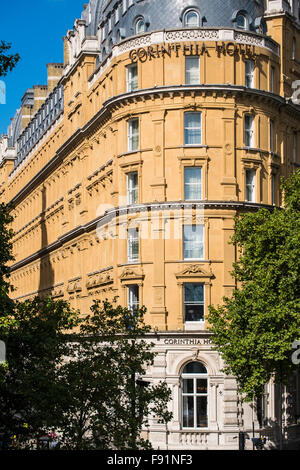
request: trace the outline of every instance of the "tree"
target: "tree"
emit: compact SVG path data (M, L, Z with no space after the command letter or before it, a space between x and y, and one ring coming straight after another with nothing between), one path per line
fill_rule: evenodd
M72 337L68 332L80 323L77 313L71 310L66 301L55 301L50 298L43 299L37 298L23 302L16 302L11 312L12 321L0 329L0 334L7 346L7 368L3 372L0 384L0 428L5 435L18 435L20 442L25 442L30 438L36 438L55 425L58 418L54 415L56 404L58 399L57 374L65 356L69 354L69 347Z
M232 241L239 253L239 260L234 265L233 275L239 286L233 293L231 298L225 297L223 306L211 306L208 318L216 347L226 363L225 371L236 377L241 392L245 393L245 400L251 400L260 396L263 387L272 377L277 384L288 384L291 374L296 367L291 360L293 340L300 339L300 286L299 282L300 266L300 170L282 183L285 196L285 208L261 209L255 213L245 213L235 220L235 232Z
M74 344L73 356L76 360L69 361L60 368L60 384L64 400L58 404L60 411L55 413L61 416L60 426L63 444L68 448L79 449L93 448L100 449L144 449L151 448L150 442L141 435L142 427L148 425L148 416L152 415L160 422L167 423L173 415L166 409L170 396L170 391L165 383L151 384L141 380L145 374L146 368L152 364L155 356L152 343L147 342L145 335L151 330L144 322L145 307L132 312L125 308L105 302L96 301L91 308L92 314L86 317L82 323L80 341Z
M20 58L19 54L9 54L8 52L11 48L11 44L6 42L6 41L1 40L0 43L0 77L2 76L6 76L8 71L12 71L12 70L16 65Z

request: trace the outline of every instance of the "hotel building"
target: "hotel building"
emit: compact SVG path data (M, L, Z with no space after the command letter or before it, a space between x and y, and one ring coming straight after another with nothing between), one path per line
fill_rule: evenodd
M267 436L269 448L278 444L278 389L269 383L259 404L242 403L235 379L222 373L222 360L214 349L207 322L208 306L220 304L224 295L230 296L236 285L230 273L236 257L235 247L227 243L233 234L234 218L237 214L283 204L279 179L295 172L300 163L300 108L297 93L300 77L300 2L296 0L91 0L63 40L64 64L47 64L48 75L47 85L36 85L26 91L6 134L0 139L0 201L13 203L13 253L15 260L11 267L11 281L15 287L14 298L24 300L39 295L66 300L83 313L88 312L93 300L118 297L118 302L125 306L146 305L146 321L154 328L148 339L155 343L156 359L147 376L152 382L166 380L172 390L170 406L174 419L166 426L152 420L148 435L155 449L237 449L239 430L252 435L252 421L257 435ZM299 378L295 377L290 389L284 393L284 438L295 446L300 438ZM252 448L251 440L246 439L247 447Z

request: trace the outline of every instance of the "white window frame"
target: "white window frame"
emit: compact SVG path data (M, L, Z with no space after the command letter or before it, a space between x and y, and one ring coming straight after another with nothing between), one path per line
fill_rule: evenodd
M127 300L128 310L133 311L139 309L139 287L137 284L127 285Z
M254 146L254 116L250 114L245 114L244 117L244 142L246 147L253 148ZM247 124L247 119L249 122L249 127Z
M135 34L142 34L146 32L146 25L145 21L143 17L138 17L135 22ZM143 26L142 29L140 28L140 24L144 25Z
M200 84L200 57L198 56L186 56L185 59L185 82L187 85ZM193 67L193 63L197 63L197 67Z
M198 431L201 429L207 429L209 425L209 392L210 388L209 383L209 377L206 369L206 373L185 373L183 368L181 376L181 415L182 429L197 429ZM184 397L193 397L193 405L194 413L193 422L194 426L184 426ZM197 397L206 397L206 426L197 426ZM206 380L206 393L197 393L197 379L201 379ZM193 380L193 393L184 392L184 380ZM203 363L204 368L206 368Z
M254 88L255 84L254 78L255 66L254 62L251 60L245 60L245 86L248 88Z
M133 171L128 173L127 173L126 177L127 183L127 203L128 205L137 204L138 202L138 171ZM134 181L136 178L136 182Z
M239 12L236 17L236 27L239 29L245 30L248 29L248 20L245 14L241 12ZM243 26L239 26L238 23L238 19L239 17L244 19L244 21Z
M185 112L184 115L184 145L187 146L193 145L197 146L202 145L202 113L200 112ZM196 115L200 116L199 117L199 126L193 126L189 125L188 119L191 115L195 116ZM200 129L200 137L199 142L192 143L188 141L191 140L192 135L189 134L189 132L198 131L198 133Z
M202 167L199 166L195 167L187 166L185 167L184 168L184 200L202 200ZM189 171L194 173L199 172L200 178L195 181L196 182L191 182L187 181L187 174ZM196 188L196 192L199 192L199 197L195 198L192 198L188 197L188 193L192 193L194 192L194 188ZM191 192L190 188L192 188Z
M183 23L184 27L190 28L199 27L200 25L200 16L198 11L194 9L188 9L184 14ZM191 13L197 17L197 24L189 24L188 21L188 17Z
M245 174L245 197L246 201L251 202L256 202L256 170L254 169L246 169ZM248 178L248 175L251 176L251 179Z
M199 324L204 322L205 320L205 284L200 282L185 282L187 283L183 283L183 310L184 324ZM201 286L203 291L203 301L197 302L190 301L186 301L185 296L185 288L187 285L194 286ZM186 306L189 306L187 305L191 306L195 305L196 306L201 306L203 311L202 318L197 320L186 320Z
M127 146L128 152L133 152L138 150L139 146L139 141L140 137L139 132L139 119L137 118L132 118L134 119L130 119L127 123L128 129L128 142ZM134 129L133 123L137 123L136 122L138 123L137 127L137 131L136 129ZM137 143L135 146L134 143L135 139L137 139Z
M183 238L183 260L204 260L204 224L184 224L183 227L183 234L182 232ZM187 238L187 235L191 227L192 227L191 233L196 232L194 237ZM198 252L198 256L188 256L188 251ZM201 231L201 236L199 240L195 237L197 231ZM194 247L188 249L189 246L190 248L194 242ZM196 230L192 229L196 226Z
M127 88L127 92L132 92L137 90L138 88L138 64L136 63L132 64L130 64L130 65L126 67L126 72ZM133 77L131 76L132 70L136 70L136 75Z
M128 228L127 251L127 261L130 263L139 261L139 230L136 228L130 228L129 230ZM135 249L135 244L137 247L137 249Z

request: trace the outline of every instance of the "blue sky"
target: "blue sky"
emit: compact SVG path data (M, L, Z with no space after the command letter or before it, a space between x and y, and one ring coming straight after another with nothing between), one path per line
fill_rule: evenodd
M21 59L16 68L5 77L1 77L6 86L6 104L0 104L0 134L5 133L10 122L10 118L14 116L16 109L20 107L21 99L26 89L36 85L42 85L47 83L47 71L46 64L53 62L63 62L63 43L62 38L68 29L73 27L75 18L79 18L83 9L83 4L89 0L5 0L1 0L0 31L0 38L12 43L12 51L20 53Z

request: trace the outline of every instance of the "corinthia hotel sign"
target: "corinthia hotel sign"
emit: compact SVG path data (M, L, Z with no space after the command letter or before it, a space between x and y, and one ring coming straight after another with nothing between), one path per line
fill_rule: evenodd
M160 45L144 47L132 50L129 55L130 58L133 64L138 61L142 62L167 56L171 58L172 56L179 57L180 55L187 56L201 56L206 54L209 58L211 55L211 50L208 49L205 43L195 43L190 45L180 44L169 44L168 46ZM215 52L217 57L226 56L241 56L247 59L255 60L257 56L255 50L255 46L244 44L236 44L232 42L227 43L221 42L223 43L215 42Z

